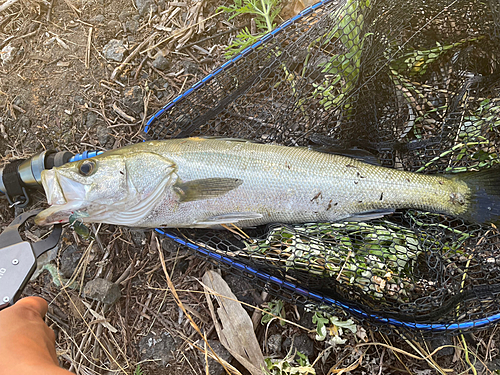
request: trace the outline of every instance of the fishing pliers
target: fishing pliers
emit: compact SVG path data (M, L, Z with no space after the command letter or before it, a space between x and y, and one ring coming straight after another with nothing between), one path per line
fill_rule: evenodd
M19 232L19 228L30 218L37 215L41 210L32 210L23 213L15 218L12 222L0 235L0 310L14 304L21 294L36 269L37 262L37 258L41 255L57 246L62 232L62 226L59 224L54 226L51 233L44 239L33 243L22 239Z

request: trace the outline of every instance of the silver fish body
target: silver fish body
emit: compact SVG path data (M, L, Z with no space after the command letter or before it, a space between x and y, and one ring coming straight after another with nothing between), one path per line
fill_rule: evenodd
M39 214L36 222L43 224L66 222L71 214L77 213L83 222L98 222L136 227L216 227L222 224L235 224L241 228L274 222L293 223L336 221L349 218L368 219L381 216L396 209L411 208L457 216L465 215L468 219L474 203L471 199L473 193L467 181L455 177L418 174L371 165L352 158L314 151L304 147L287 147L236 140L190 138L146 142L107 152L89 160L76 162L43 172L42 182L51 207Z

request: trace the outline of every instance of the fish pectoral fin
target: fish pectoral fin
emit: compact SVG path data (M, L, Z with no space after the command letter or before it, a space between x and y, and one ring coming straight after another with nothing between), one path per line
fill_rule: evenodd
M375 210L374 210L358 213L343 219L341 220L346 221L366 221L381 218L387 215L392 214L396 211L393 209L377 209Z
M243 180L235 178L208 178L206 179L200 179L184 182L178 182L174 184L173 189L179 196L179 203L208 199L219 197L240 186L243 182Z
M236 223L240 221L247 220L253 220L262 218L263 216L262 214L251 212L236 212L234 213L230 213L219 215L214 216L203 220L198 220L193 224L200 225L204 225L211 226L215 225Z

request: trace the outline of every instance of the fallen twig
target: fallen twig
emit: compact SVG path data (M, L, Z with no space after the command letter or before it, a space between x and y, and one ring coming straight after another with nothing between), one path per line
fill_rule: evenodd
M5 140L9 139L8 138L8 136L6 132L5 127L3 124L3 123L0 122L0 133Z
M90 27L89 30L87 42L87 48L85 58L85 67L88 69L90 67L91 51L91 45L92 37L93 27Z
M25 112L27 111L22 108L12 103L12 108L24 114L25 113L27 113Z
M115 112L120 116L129 122L133 122L132 123L136 122L136 119L133 117L127 114L121 109L118 107L116 103L113 103L112 107Z
M0 6L0 12L1 12L7 9L12 5L18 1L19 0L7 0L5 3Z
M54 0L51 0L48 8L46 16L46 20L47 22L51 22L51 15L54 2Z
M116 79L127 64L139 53L141 49L157 36L159 34L156 32L154 32L147 38L136 47L119 66L115 68L111 75L110 79L112 80Z
M145 57L144 57L137 68L137 69L134 75L134 79L138 79L140 73L144 64L148 58L148 56L147 56Z

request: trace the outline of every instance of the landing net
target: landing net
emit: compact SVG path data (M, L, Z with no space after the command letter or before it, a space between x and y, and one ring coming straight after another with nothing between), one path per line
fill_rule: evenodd
M317 144L328 147L365 149L374 154L383 166L421 173L451 173L486 169L497 163L500 144L500 7L497 1L445 0L364 0L328 1L310 7L231 59L164 107L148 122L146 133L152 140L200 135L232 137L291 146ZM500 234L495 226L470 224L460 219L406 209L386 218L365 222L309 223L298 225L275 224L239 232L208 230L171 230L164 233L230 270L254 279L280 297L318 309L340 309L348 315L376 326L413 328L433 332L449 331L460 332L500 321Z

